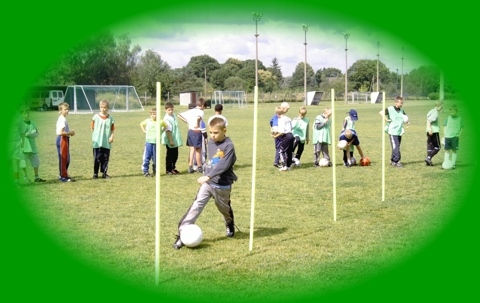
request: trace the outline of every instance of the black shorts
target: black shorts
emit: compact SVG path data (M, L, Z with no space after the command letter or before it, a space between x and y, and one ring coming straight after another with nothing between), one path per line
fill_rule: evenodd
M191 146L195 148L202 148L203 136L201 131L198 131L189 129L187 135L187 140L186 144L187 146Z

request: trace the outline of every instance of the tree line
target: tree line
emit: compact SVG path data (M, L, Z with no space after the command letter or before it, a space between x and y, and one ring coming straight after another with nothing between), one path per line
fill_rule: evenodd
M186 66L179 68L172 68L156 51L146 50L143 54L140 45L132 45L130 38L125 34L115 36L110 32L104 32L92 37L79 46L63 55L42 77L39 82L43 85L134 85L140 94L145 93L154 98L156 92L156 81L162 82L162 98L165 99L170 96L175 96L184 91L196 91L210 97L217 90L224 90L252 92L255 84L255 59L240 60L235 58L228 58L224 63L220 63L214 58L206 54L191 57ZM261 60L257 62L259 92L267 93L304 92L304 62L298 63L292 76L282 75L281 65L275 57L270 64L267 68ZM438 96L440 85L440 70L433 66L421 66L403 75L403 88L404 96L427 97ZM347 69L348 92L367 92L376 91L377 83L377 60L362 59L355 62ZM306 70L308 91L314 90L327 91L334 87L337 97L343 96L345 92L345 76L340 69L332 67L324 67L314 71L313 67L307 63ZM385 91L388 96L400 95L401 75L389 69L383 62L378 61L378 86L380 91ZM444 85L445 100L455 95L455 91L447 81Z

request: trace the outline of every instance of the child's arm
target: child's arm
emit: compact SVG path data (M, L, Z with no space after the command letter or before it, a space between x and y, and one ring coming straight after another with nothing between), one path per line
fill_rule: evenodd
M113 123L111 126L111 134L109 138L109 143L112 143L114 140L114 132L115 128Z
M143 120L140 124L141 130L142 128L143 133L146 133L146 128L145 130L146 122L144 121Z
M73 136L75 135L75 131L73 130L66 132L64 127L63 129L62 127L62 131L60 133L61 136Z
M363 152L360 146L360 144L356 145L356 147L362 159L364 156Z

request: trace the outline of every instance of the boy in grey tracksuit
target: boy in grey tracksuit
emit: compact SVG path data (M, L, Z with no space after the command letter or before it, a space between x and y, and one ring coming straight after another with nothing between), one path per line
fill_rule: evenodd
M236 160L236 156L233 142L226 135L225 119L219 116L212 119L207 127L210 137L207 147L208 159L205 164L203 175L196 180L201 185L194 201L180 221L178 225L178 234L173 245L174 249L179 249L184 246L180 239L179 235L183 225L194 224L211 197L213 197L218 210L223 216L226 226L226 237L233 237L235 232L234 227L234 217L230 199L232 184L238 179L233 170L233 166Z

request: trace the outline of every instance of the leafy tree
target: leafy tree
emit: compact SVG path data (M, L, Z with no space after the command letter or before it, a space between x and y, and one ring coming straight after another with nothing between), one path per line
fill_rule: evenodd
M167 62L161 59L161 56L157 53L151 50L147 50L144 55L140 58L138 63L135 69L135 86L141 89L145 89L149 94L153 98L156 94L156 82L160 81L162 84L162 97L166 97L172 83L170 72L171 69Z
M225 80L230 77L233 76L231 69L224 67L221 68L216 70L212 72L210 78L210 82L215 89L218 90L225 90L224 85Z
M206 73L207 81L209 81L211 74L214 70L220 69L221 67L218 61L212 57L208 55L201 55L199 56L195 56L191 58L186 67L195 77L199 78L204 79L205 75L205 69Z
M238 91L242 91L244 90L245 82L243 79L238 77L233 76L228 78L227 78L224 83L224 88L225 90Z
M291 83L290 84L290 88L295 88L304 87L304 78L305 74L304 67L304 62L300 62L302 63L297 64L296 68L293 74L292 75ZM307 63L306 67L306 71L307 87L315 87L315 75L312 67Z
M355 90L359 90L361 86L367 87L369 91L373 91L375 89L377 73L377 60L362 59L355 62L348 70L348 81L352 83L352 88ZM387 83L390 79L390 73L387 67L379 60L378 68L379 72L379 88L381 88L383 82Z
M276 77L277 83L279 85L281 84L283 80L283 76L281 71L281 67L278 62L277 58L275 58L272 60L272 64L271 66L267 68L267 71L271 72L272 76Z
M273 92L278 87L278 83L276 77L269 71L264 70L260 70L258 71L259 75L258 74L259 82L259 86L261 86L264 92Z

